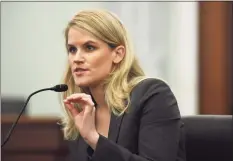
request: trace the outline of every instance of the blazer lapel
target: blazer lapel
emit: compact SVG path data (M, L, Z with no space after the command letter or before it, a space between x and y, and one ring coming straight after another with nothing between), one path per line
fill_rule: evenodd
M113 141L116 142L118 141L119 134L121 126L122 121L124 116L124 114L120 115L122 116L117 116L112 113L111 112L111 117L109 130L109 134L108 138Z

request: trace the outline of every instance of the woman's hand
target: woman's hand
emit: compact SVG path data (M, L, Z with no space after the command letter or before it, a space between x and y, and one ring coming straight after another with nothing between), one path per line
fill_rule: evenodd
M80 134L87 143L95 150L95 148L99 138L99 135L96 130L95 123L95 107L93 102L91 96L83 93L77 93L71 95L64 100L64 102L66 106L70 112L75 122L76 127L77 127ZM74 103L78 103L82 110L80 113L74 106Z

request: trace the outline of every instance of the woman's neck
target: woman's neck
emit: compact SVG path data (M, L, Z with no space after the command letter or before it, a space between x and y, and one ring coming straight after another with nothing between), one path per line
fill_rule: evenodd
M107 109L107 104L105 100L105 98L104 87L102 86L96 86L98 87L93 87L89 88L89 90L98 107L106 107Z

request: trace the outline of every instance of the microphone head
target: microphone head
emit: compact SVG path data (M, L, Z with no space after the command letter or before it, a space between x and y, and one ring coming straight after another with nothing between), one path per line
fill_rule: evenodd
M60 84L55 86L51 89L57 92L63 92L68 90L68 86L65 84Z

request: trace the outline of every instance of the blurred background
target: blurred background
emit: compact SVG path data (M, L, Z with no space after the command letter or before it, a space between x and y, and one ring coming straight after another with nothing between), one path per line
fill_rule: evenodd
M168 83L177 98L182 116L206 114L225 115L232 114L233 100L233 54L232 46L233 42L232 21L232 2L58 2L16 2L6 1L1 3L1 114L3 131L1 135L5 136L16 117L10 117L19 113L29 95L36 90L53 86L61 83L67 59L64 37L64 30L69 20L79 11L83 9L100 8L108 9L118 15L127 28L133 41L137 56L143 68L148 76L162 79ZM57 119L63 114L59 101L58 93L48 91L32 96L16 130L4 151L5 156L3 160L7 161L20 160L61 160L64 151L61 132L56 123Z

